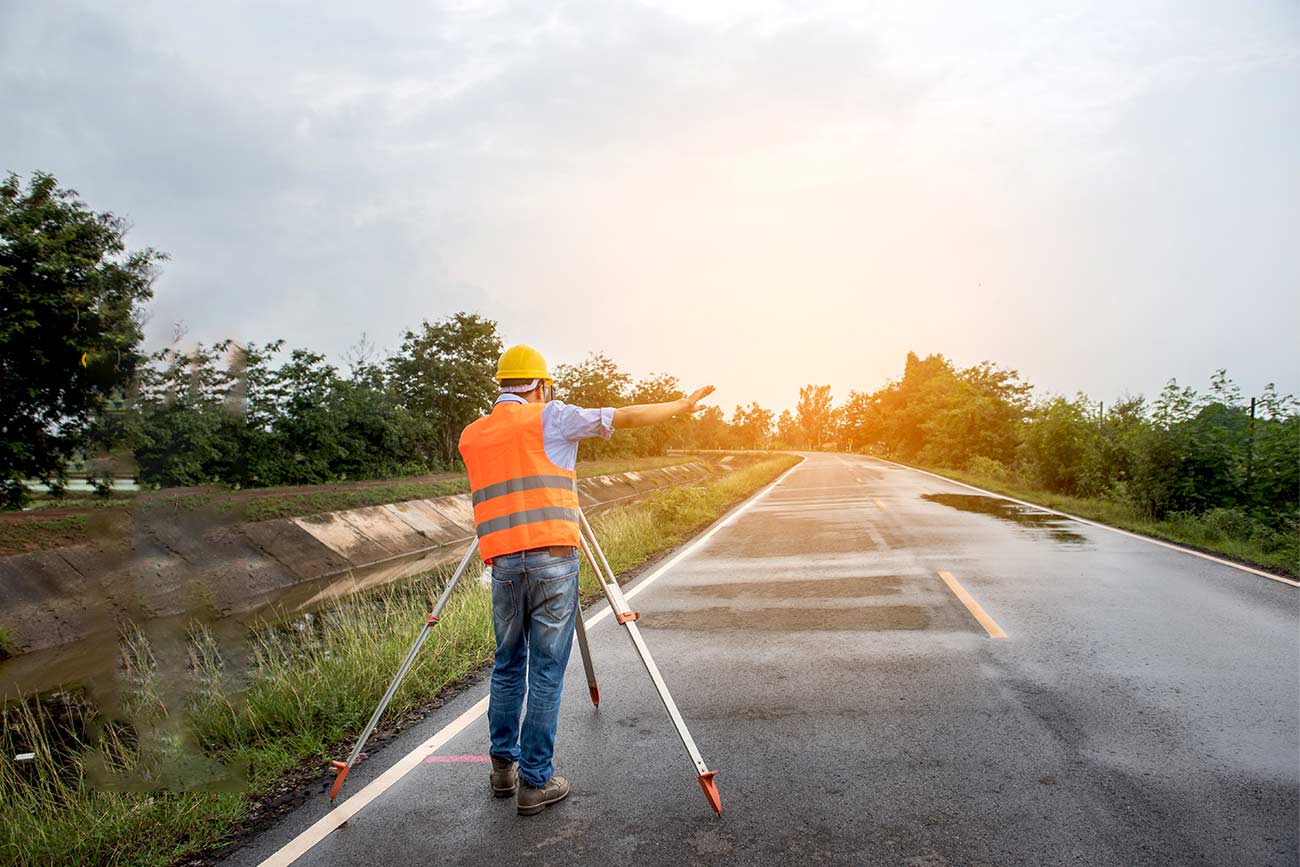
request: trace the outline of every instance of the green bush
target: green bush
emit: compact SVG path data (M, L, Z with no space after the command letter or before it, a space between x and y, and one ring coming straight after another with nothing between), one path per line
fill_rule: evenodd
M1259 527L1249 515L1239 509L1216 507L1202 513L1197 519L1206 532L1218 538L1227 538L1250 539L1256 537L1259 530L1267 528Z
M1006 466L996 459L981 456L977 456L968 463L967 471L976 476L1001 482L1005 482L1011 480L1011 472Z

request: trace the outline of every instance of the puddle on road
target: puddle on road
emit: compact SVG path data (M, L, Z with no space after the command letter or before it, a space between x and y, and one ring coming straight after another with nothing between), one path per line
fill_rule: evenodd
M828 630L833 631L876 631L925 629L930 623L928 609L921 606L883 606L872 605L860 607L813 608L776 607L745 609L714 607L692 610L643 612L639 625L644 628L686 631L752 631L787 632Z
M860 597L896 594L900 592L903 578L899 576L857 576L841 578L804 580L800 581L787 580L719 583L689 586L682 589L692 594L728 599L743 597L794 598Z
M1070 544L1079 544L1087 541L1086 537L1070 529L1072 522L1053 514L1029 508L1004 499L980 495L954 494L922 494L920 498L962 511L988 515L1020 526L1044 531L1055 541Z

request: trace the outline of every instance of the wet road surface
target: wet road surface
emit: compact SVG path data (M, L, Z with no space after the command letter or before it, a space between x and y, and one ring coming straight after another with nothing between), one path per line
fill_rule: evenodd
M559 864L1296 865L1300 817L1300 592L1296 588L1110 532L979 496L969 489L865 457L815 453L760 500L634 598L643 634L719 784L725 810L719 818L707 806L690 763L623 631L608 616L589 632L603 703L591 708L576 649L567 676L555 764L574 786L569 799L536 817L516 817L513 802L488 794L486 721L480 715L341 826L317 840L298 836L329 811L323 795L229 858L230 864L260 864L299 837L302 865ZM483 698L487 686L478 684L354 770L343 795L352 795Z

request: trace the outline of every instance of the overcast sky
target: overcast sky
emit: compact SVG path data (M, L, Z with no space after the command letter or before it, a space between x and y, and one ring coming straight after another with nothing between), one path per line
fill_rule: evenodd
M183 320L190 341L282 339L339 356L364 332L386 349L421 321L468 309L498 320L507 342L533 342L557 363L603 349L636 376L667 370L691 386L713 381L724 409L752 399L776 408L792 405L803 382L831 383L837 399L900 375L906 351L945 353L963 366L987 359L1018 370L1042 392L1153 393L1171 376L1200 387L1222 366L1251 394L1268 382L1300 390L1300 2L950 3L620 3L94 2L0 2L0 170L51 172L94 207L130 216L132 243L171 253L157 285L147 340L157 348Z

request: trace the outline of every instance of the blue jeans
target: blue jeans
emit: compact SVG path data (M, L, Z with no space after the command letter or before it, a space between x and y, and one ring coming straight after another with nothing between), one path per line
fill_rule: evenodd
M579 562L576 551L568 557L555 557L546 552L533 551L494 557L492 564L492 596L494 628L497 648L491 681L488 717L492 756L519 762L519 774L528 785L542 788L554 774L552 760L564 676L572 646L577 615ZM521 729L519 720L527 693L527 711Z

